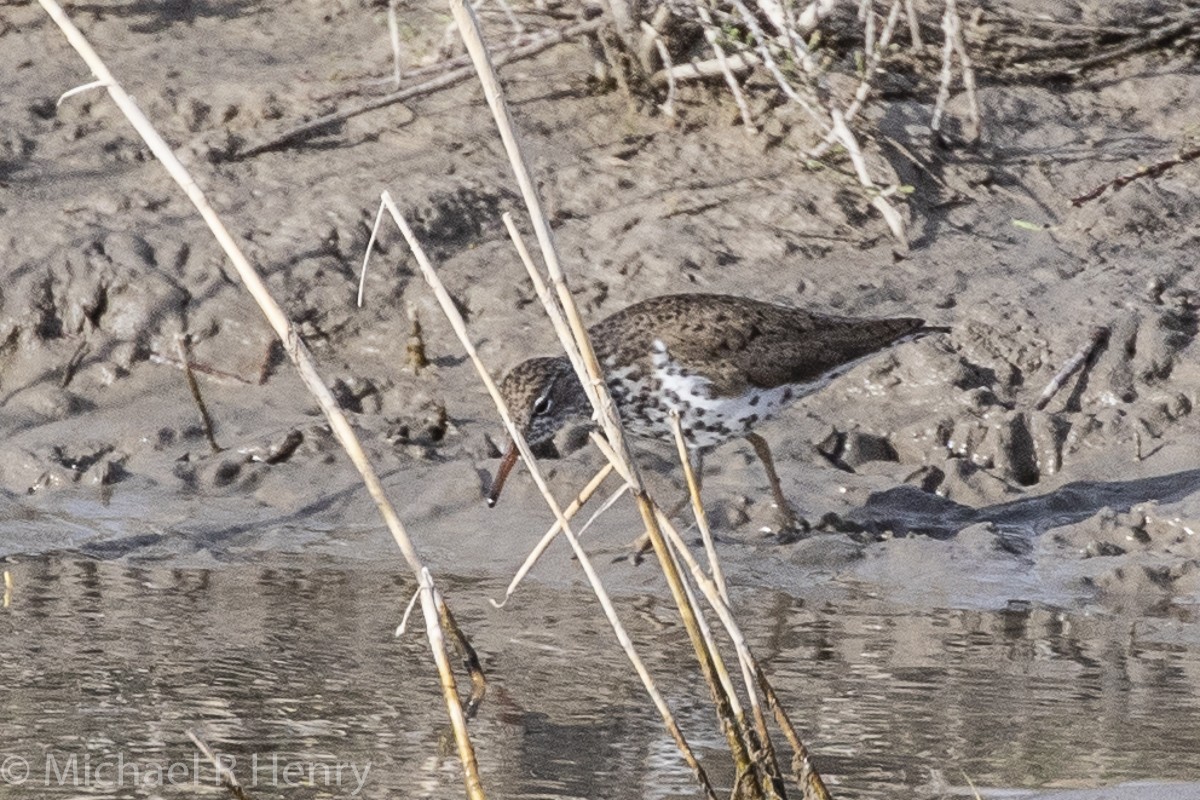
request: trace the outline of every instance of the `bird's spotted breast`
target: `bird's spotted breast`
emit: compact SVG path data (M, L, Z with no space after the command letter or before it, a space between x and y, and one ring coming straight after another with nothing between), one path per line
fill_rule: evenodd
M629 432L640 437L667 439L672 438L670 414L673 409L679 413L685 439L690 448L707 448L749 433L756 424L774 415L793 401L821 388L828 380L769 388L752 387L745 393L732 396L720 396L715 392L711 381L673 359L662 341L655 341L650 356L651 370L609 369L608 384Z

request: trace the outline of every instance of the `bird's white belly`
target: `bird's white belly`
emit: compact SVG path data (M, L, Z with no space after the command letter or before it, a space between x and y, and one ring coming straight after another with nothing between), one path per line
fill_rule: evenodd
M628 373L610 374L610 386L617 400L626 429L635 435L652 438L672 438L670 412L678 411L685 440L691 449L704 449L746 434L762 421L771 417L796 400L818 390L830 382L831 375L808 384L794 384L771 388L750 387L746 393L733 396L717 396L710 380L693 373L672 359L661 342L655 342L651 371L632 380Z

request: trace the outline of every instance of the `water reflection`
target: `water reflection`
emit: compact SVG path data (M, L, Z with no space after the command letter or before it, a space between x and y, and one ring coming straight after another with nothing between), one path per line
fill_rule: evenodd
M360 797L463 797L460 776L423 636L391 636L411 589L409 581L377 568L305 556L276 557L270 566L241 564L193 570L46 556L9 565L16 581L11 608L0 611L0 665L7 689L0 697L0 755L17 754L30 765L25 783L3 788L4 796L191 797L214 777L185 736L192 729L228 758L252 797L349 796L361 785ZM903 610L864 596L815 605L783 594L746 589L735 592L748 635L840 797L933 796L939 782L1014 787L1089 785L1139 779L1196 780L1200 775L1199 653L1189 612L1155 620L1015 605L1003 611ZM487 701L472 727L489 796L524 798L678 798L698 796L692 783L591 598L581 589L533 587L504 612L493 611L483 599L499 587L461 580L444 582L461 621L472 637L492 681ZM624 601L626 623L715 778L731 781L704 687L695 682L685 637L659 597ZM200 770L173 785L150 771L174 764Z

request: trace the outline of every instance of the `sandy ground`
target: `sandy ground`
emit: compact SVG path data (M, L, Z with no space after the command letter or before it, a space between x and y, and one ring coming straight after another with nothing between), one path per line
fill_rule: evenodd
M807 519L827 522L815 536L783 546L760 531L773 520L764 477L748 446L731 443L707 458L705 493L735 583L825 596L862 585L902 606L1001 609L1011 602L1172 614L1180 642L1200 644L1191 609L1200 601L1200 483L1196 298L1200 163L1193 162L1073 208L1071 197L1175 152L1195 134L1200 92L1194 48L1137 54L1071 82L982 81L979 98L985 125L978 145L949 149L930 145L931 84L869 107L891 166L876 154L872 166L914 188L905 205L912 247L901 252L850 177L806 169L803 150L813 139L799 112L777 110L763 135L746 136L732 104L717 89L685 88L680 122L635 111L619 93L592 90L587 48L563 45L503 72L577 298L593 321L643 297L674 291L726 292L853 315L918 315L953 329L867 363L760 430L771 440L787 492ZM77 549L103 557L162 558L195 565L262 551L303 549L393 559L392 547L311 400L271 346L272 335L196 215L103 93L91 91L54 106L59 93L90 79L78 58L37 7L0 5L0 265L0 555ZM501 433L487 399L395 231L387 232L366 284L366 307L355 308L356 281L380 190L390 188L426 243L488 362L498 374L529 355L553 353L554 341L498 219L520 205L480 93L473 83L357 117L335 132L303 146L229 162L230 151L367 91L390 70L383 12L353 2L192 3L75 6L73 17L194 173L300 328L367 445L420 549L436 572L507 575L550 521L521 469L494 511L482 506ZM178 333L188 332L222 453L210 452L181 371L171 365ZM1073 381L1041 412L1033 407L1044 385L1100 324L1112 333L1081 381ZM599 466L598 458L563 438L548 472L564 498ZM407 10L403 33L414 64L432 52L447 18L438 8ZM598 548L616 553L638 532L634 511L617 509L593 533ZM419 313L432 366L416 373L406 366L407 307ZM1075 4L1063 19L1103 25L1131 12L1099 2ZM646 464L664 495L679 492L667 451L648 451ZM656 591L653 570L607 569L617 588ZM538 574L549 583L578 579L561 551ZM302 436L291 456L267 465L261 454ZM967 107L957 92L949 111L959 120Z

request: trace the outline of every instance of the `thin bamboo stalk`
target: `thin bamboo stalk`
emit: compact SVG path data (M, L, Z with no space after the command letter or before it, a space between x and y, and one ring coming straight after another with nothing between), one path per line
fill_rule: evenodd
M398 515L388 499L376 472L363 450L353 429L318 373L314 362L298 333L192 177L157 130L115 78L87 40L55 0L37 0L57 25L155 156L195 206L278 336L306 386L320 406L335 435L358 471L403 556L419 581L424 567ZM465 727L451 714L468 794L474 800L483 800L484 794L475 766L474 751ZM460 703L447 660L431 639L443 688L447 707L459 707ZM432 608L426 608L426 613L437 612Z

